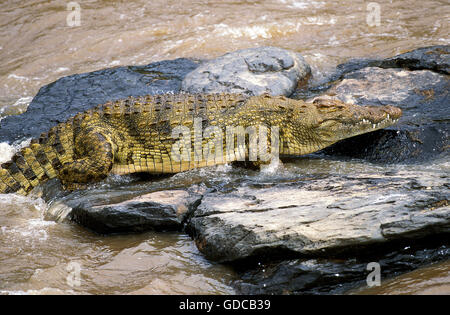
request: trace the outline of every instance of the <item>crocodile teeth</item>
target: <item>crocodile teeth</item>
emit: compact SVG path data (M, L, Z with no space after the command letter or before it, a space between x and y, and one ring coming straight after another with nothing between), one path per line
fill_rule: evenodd
M376 127L376 125L374 124L372 124L372 128L375 129Z

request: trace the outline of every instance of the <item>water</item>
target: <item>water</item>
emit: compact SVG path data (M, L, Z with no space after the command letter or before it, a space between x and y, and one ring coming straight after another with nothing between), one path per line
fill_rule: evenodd
M338 64L352 57L387 57L423 46L450 43L448 36L450 9L447 1L428 0L378 1L381 11L380 26L367 25L367 1L301 1L291 0L249 1L162 1L81 1L80 26L67 26L67 1L30 0L26 1L11 0L0 2L0 117L23 112L40 87L63 76L122 65L138 65L177 57L212 58L237 49L267 45L275 46L300 52L313 69L314 80L320 81ZM229 267L210 263L204 259L188 236L180 233L148 233L137 235L101 237L74 225L43 220L47 205L39 198L0 195L0 293L33 294L60 293L193 293L217 294L234 292L229 284L237 277ZM205 180L212 185L227 186L239 181L258 182L262 177L274 180L303 177L307 174L366 174L374 176L390 171L413 176L407 166L378 166L359 161L339 161L305 158L283 166L280 172L269 170L261 173L248 171L244 174L227 168L194 171L161 181L157 185L173 185L177 181L197 183ZM416 168L421 180L429 183L442 182L441 174L449 172L447 160L438 160ZM0 160L6 160L16 148L0 143Z
M445 261L445 262L434 264L430 266L424 267L405 274L393 279L390 279L384 282L378 287L373 287L368 289L364 289L359 291L355 291L356 294L398 294L396 295L404 294L427 295L446 294L450 294L450 261Z
M387 57L421 46L450 43L448 36L450 9L447 1L427 0L379 1L381 15L380 26L370 27L367 23L367 1L308 1L294 0L238 1L231 0L221 1L162 0L146 1L81 1L80 26L67 26L67 1L30 0L26 1L13 0L0 2L0 108L9 113L21 112L40 87L66 75L91 71L113 66L145 64L160 60L181 57L212 58L233 50L264 45L272 45L300 52L313 67L317 78L350 57Z

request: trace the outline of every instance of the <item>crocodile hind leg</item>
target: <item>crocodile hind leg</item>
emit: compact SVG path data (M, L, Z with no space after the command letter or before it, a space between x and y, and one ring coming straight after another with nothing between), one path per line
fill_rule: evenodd
M76 151L75 152L75 158L73 162L65 163L59 172L59 177L65 189L70 190L81 189L86 188L87 184L99 181L106 178L113 165L114 155L113 144L108 131L101 128L90 128L86 131L82 132L74 139Z

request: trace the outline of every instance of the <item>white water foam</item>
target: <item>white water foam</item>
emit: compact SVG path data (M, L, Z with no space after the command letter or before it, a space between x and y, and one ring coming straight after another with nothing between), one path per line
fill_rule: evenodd
M267 39L272 38L272 34L270 32L270 24L262 25L258 25L239 27L230 27L229 25L221 23L221 24L216 25L215 29L214 34L221 36L227 37L229 36L235 38L248 37L252 39L261 38Z
M16 244L19 240L21 244L32 247L33 248L39 244L44 243L49 240L49 229L56 224L56 222L43 220L44 212L47 207L47 205L44 200L40 198L36 198L14 194L0 194L0 221L6 214L7 221L5 221L10 223L2 224L0 231L1 238L5 243Z
M14 107L26 105L27 108L28 106L32 100L34 98L29 96L28 96L26 97L22 97L17 100L12 106Z
M303 9L305 9L309 7L319 8L324 6L325 4L325 2L319 1L309 1L289 0L279 0L282 4L286 4L288 8Z
M297 19L295 21L287 21L283 23L266 23L247 26L239 26L235 27L227 24L221 23L214 26L214 31L211 33L217 36L238 38L247 37L251 39L263 38L264 39L269 39L275 36L284 36L301 31L302 25L333 25L337 23L337 18L332 16L330 17L320 16L304 17Z
M261 173L264 175L270 175L277 174L282 167L283 167L283 163L281 162L279 158L272 158L270 163L268 164L262 164L260 170L261 168Z
M0 163L3 163L8 161L12 158L14 154L20 150L20 149L29 145L31 141L31 138L30 138L17 143L14 143L11 145L5 142L0 143Z
M69 71L70 69L66 67L60 67L56 69L55 72L57 72L57 73Z
M29 81L30 79L26 77L14 74L9 74L8 77L9 80L10 78L15 79L21 81Z

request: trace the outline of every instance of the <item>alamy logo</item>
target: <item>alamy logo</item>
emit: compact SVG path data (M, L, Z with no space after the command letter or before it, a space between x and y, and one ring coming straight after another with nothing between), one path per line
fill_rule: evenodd
M376 286L380 286L381 284L381 268L379 263L377 262L371 262L367 265L366 269L367 271L371 271L368 275L366 279L367 286L371 287Z
M376 2L371 2L367 4L367 11L366 20L367 24L371 27L380 26L381 18L381 10L380 5Z
M179 139L172 145L171 157L173 161L178 162L204 161L212 163L225 163L233 161L245 161L247 157L249 161L259 161L267 162L279 156L279 126L268 127L264 125L255 125L244 128L243 126L226 126L225 131L225 135L223 129L217 126L209 126L203 130L201 118L195 118L193 124L193 130L185 126L177 126L172 131L172 139ZM270 140L267 138L270 130Z
M67 11L70 11L66 18L66 22L69 27L80 26L81 24L81 6L76 2L69 2L67 5Z
M66 283L71 287L79 287L81 284L81 264L77 262L71 262L67 265L66 269L68 272L68 274L66 278Z

